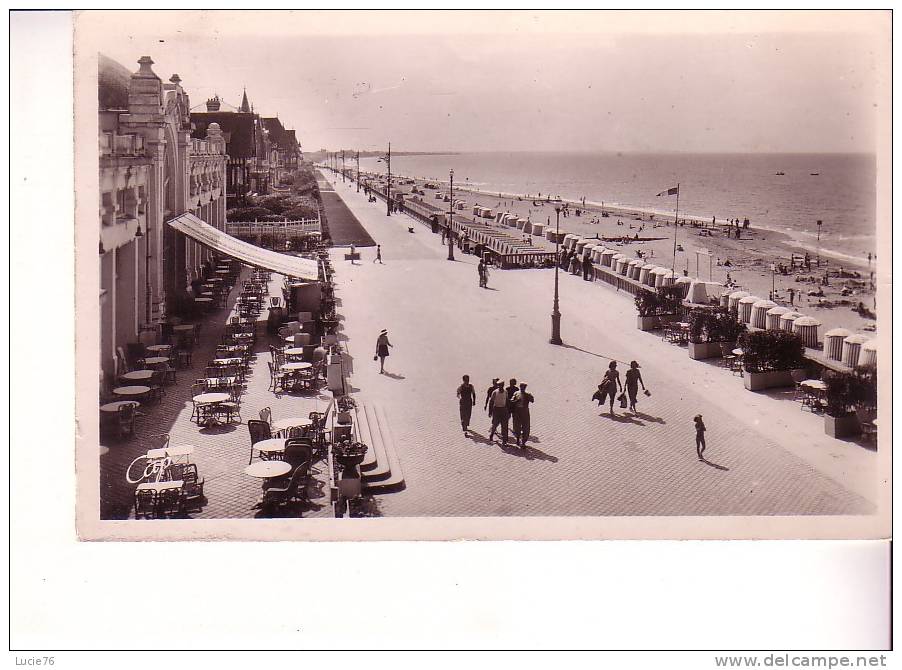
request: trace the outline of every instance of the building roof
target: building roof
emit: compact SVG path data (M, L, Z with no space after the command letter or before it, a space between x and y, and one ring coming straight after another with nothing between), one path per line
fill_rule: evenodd
M99 54L98 63L98 86L99 110L128 110L128 95L131 78L131 73L125 66L103 54Z
M269 132L270 141L282 148L289 148L289 140L285 129L278 118L274 118L262 117L261 120L265 129Z
M243 92L243 96L242 100L241 105L238 110L241 113L251 113L252 111L251 107L249 103L245 89Z
M256 115L251 113L227 112L194 112L190 115L193 128L192 137L203 140L206 136L206 131L209 124L215 122L220 125L226 144L226 154L232 159L244 159L256 156Z

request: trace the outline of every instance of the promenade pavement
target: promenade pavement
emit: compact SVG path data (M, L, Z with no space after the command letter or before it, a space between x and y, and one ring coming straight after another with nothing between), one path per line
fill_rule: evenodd
M553 270L492 271L488 290L477 287L476 258L455 249L456 262L446 261L447 249L426 227L401 214L386 217L383 201L372 205L354 187L328 176L338 194L381 247L385 264L374 263L375 250L365 250L359 263L344 262L342 249L333 250L344 335L353 363L350 381L359 401L381 405L386 411L406 480L406 490L379 497L380 511L387 516L644 515L824 515L873 513L876 499L876 454L857 445L824 436L822 417L803 412L782 393L758 394L744 390L741 379L716 365L689 359L685 349L663 341L657 334L637 331L632 297L567 274L560 275L563 347L549 345ZM489 419L482 409L485 391L493 377L526 381L536 400L532 410L532 436L525 450L488 441ZM623 375L630 360L637 359L652 397L640 396L637 417L617 408L613 419L589 400L612 357ZM455 391L462 374L469 374L479 394L471 425L475 432L466 438L460 429ZM376 335L386 327L393 347L383 376L373 360ZM702 413L707 427L707 463L696 460L693 415Z

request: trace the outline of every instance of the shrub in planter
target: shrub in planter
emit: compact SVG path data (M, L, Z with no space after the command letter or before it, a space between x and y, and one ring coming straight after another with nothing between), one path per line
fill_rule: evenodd
M845 373L829 372L824 378L826 389L825 397L826 401L824 425L826 434L836 437L846 437L857 435L861 429L858 417L853 411L861 402L866 402L871 390L870 384L859 375ZM876 395L876 384L873 390Z
M682 311L683 307L682 289L678 286L673 285L657 288L658 300L658 310L657 314L661 316L668 315L677 315Z
M635 303L639 317L651 317L657 315L660 305L660 301L657 293L649 290L642 289L635 295Z
M779 331L744 332L739 341L743 350L744 386L749 390L759 390L793 385L791 371L805 366L804 349L801 339L795 334Z

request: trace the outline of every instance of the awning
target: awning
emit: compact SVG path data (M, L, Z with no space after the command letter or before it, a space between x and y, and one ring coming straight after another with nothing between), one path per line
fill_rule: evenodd
M289 255L261 248L255 245L244 242L217 229L190 213L185 213L167 222L174 229L209 248L232 257L251 266L265 268L284 275L315 281L319 279L318 265L317 261Z

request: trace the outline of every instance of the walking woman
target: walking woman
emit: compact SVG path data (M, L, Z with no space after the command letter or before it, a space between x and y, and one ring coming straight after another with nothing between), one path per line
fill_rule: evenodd
M609 400L610 404L609 409L612 416L614 415L614 402L618 387L621 393L623 389L619 373L616 368L617 364L616 361L610 361L609 368L605 373L604 378L602 383L604 387L602 391L601 405L604 401L606 396L609 396Z
M457 388L457 396L459 400L459 412L462 429L465 435L467 433L473 407L476 403L476 396L474 387L470 383L468 375L463 375L462 380L463 383Z
M388 348L393 346L389 341L387 334L387 330L383 329L377 339L376 346L376 356L380 361L380 374L384 374L384 364L385 358L389 356Z
M636 414L636 404L639 384L641 384L644 392L646 390L639 368L642 367L634 360L630 362L630 368L625 374L625 378L630 411Z

